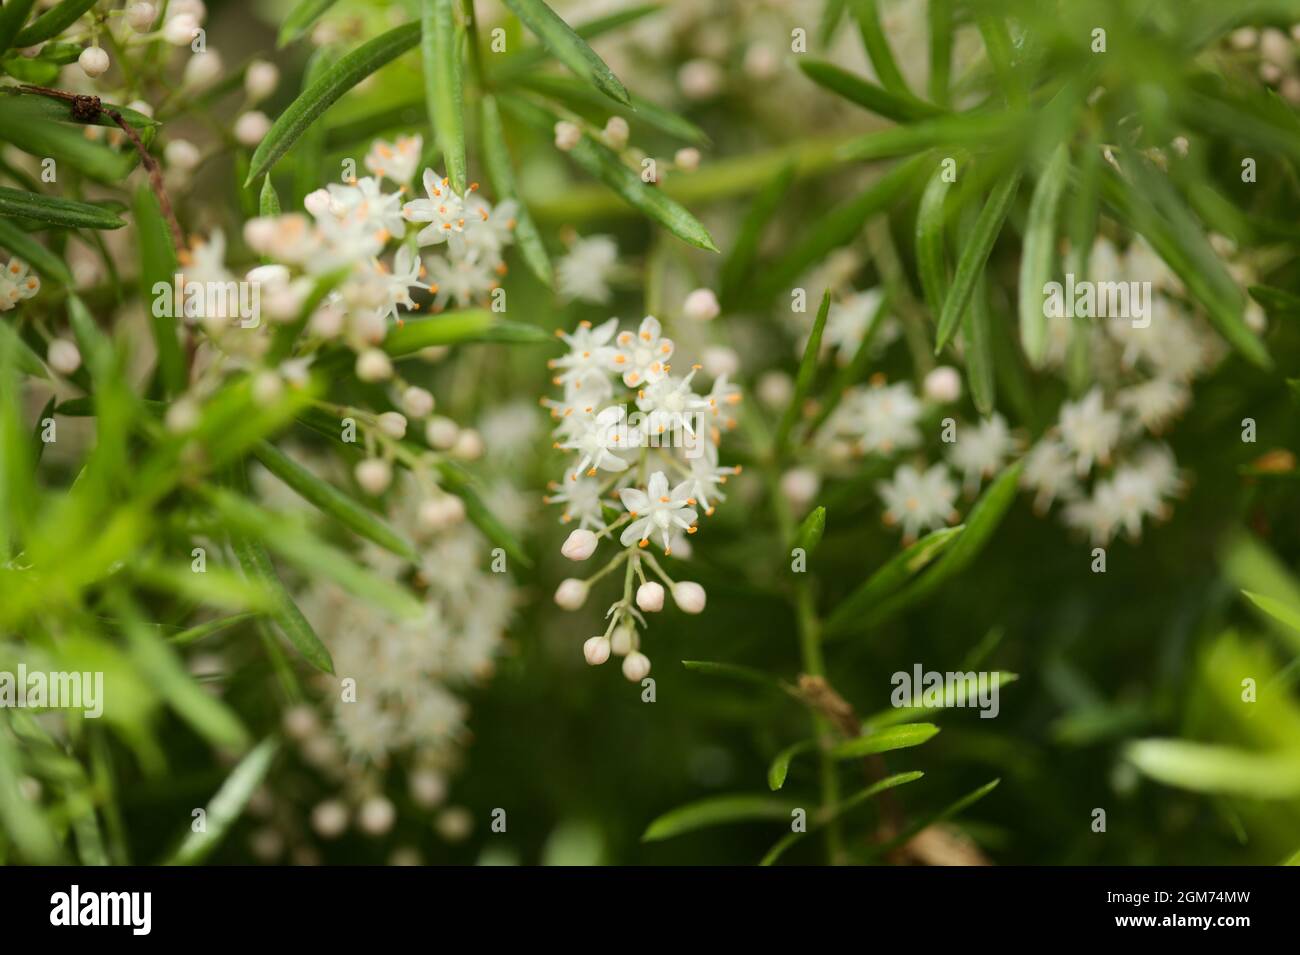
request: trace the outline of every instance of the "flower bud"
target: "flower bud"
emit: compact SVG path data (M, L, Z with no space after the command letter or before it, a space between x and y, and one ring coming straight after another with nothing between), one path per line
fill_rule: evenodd
M651 667L649 659L643 654L638 651L634 651L626 656L623 661L622 668L623 675L631 682L638 683L649 674Z
M183 139L175 139L168 142L164 149L164 158L169 166L173 167L182 172L188 172L194 169L199 164L201 157L199 150L193 143Z
M603 134L606 144L615 151L620 151L625 148L628 142L630 131L627 121L622 116L612 116L607 122L604 128Z
M391 411L380 414L377 419L379 430L389 437L399 441L404 438L407 430L407 419L400 413Z
M298 704L285 711L282 718L282 724L286 735L295 740L300 741L306 740L316 734L320 727L319 720L315 709L305 704Z
M614 654L624 658L635 649L635 629L626 622L617 626L611 638L611 649Z
M438 416L430 419L426 425L425 432L426 440L431 447L438 450L446 450L454 444L459 433L459 426L451 419L442 416Z
M585 529L578 529L571 532L562 546L561 551L564 557L574 561L586 561L595 551L598 544L598 539L592 531Z
M471 428L460 429L455 441L450 449L450 453L455 457L466 460L476 460L484 454L484 445L481 437L477 431Z
M434 532L442 530L460 523L464 520L466 512L464 504L460 497L450 494L440 494L422 502L419 507L417 517L420 526L427 531Z
M126 9L126 19L131 28L137 32L144 33L150 30L157 16L157 11L153 3L146 2L134 2Z
M373 836L385 835L392 827L396 816L396 812L392 802L383 796L373 796L365 801L360 808L358 818L359 827L367 834Z
M593 636L584 643L583 651L586 661L589 665L596 666L604 664L609 659L611 652L610 640L602 636Z
M644 612L657 612L663 609L665 597L665 589L659 582L649 581L640 585L636 594L636 601L638 608Z
M359 486L367 493L373 495L378 495L384 492L390 485L392 478L391 466L384 459L370 458L357 463L354 474Z
M254 376L252 382L252 396L257 403L263 405L275 404L283 394L283 379L273 371L261 371Z
M175 401L168 409L164 417L164 422L168 430L174 433L182 433L190 431L197 425L199 418L199 407L191 398L183 397Z
M683 581L675 584L672 590L674 600L680 609L686 613L695 614L701 613L705 609L706 595L704 588L696 582Z
M47 360L50 367L60 374L66 376L75 372L81 363L81 356L77 347L71 340L56 338L50 342L47 352Z
M682 171L687 172L692 172L698 169L701 157L699 150L693 147L685 147L680 149L675 153L674 160L675 165Z
M340 800L328 800L319 804L311 811L311 827L323 838L330 839L337 838L346 830L348 823L348 809Z
M705 288L697 288L687 296L682 310L686 318L697 321L710 321L720 313L720 307L716 295L712 290Z
M432 412L436 402L430 392L417 386L411 386L404 391L401 397L401 405L409 418L425 418Z
M251 110L240 115L235 122L233 130L235 138L240 144L250 148L256 147L265 137L270 130L271 124L269 119L263 112L256 110Z
M385 353L376 349L368 349L358 356L356 364L356 374L361 381L372 383L391 378L393 371L391 361Z
M249 64L245 76L245 90L250 102L259 102L272 94L279 82L279 69L273 64L263 60L256 60Z
M810 504L820 488L821 479L815 470L805 467L796 467L788 470L781 475L779 484L782 495L789 501L795 511L801 512Z
M199 28L197 20L189 14L181 14L168 18L163 28L163 37L168 44L179 47L188 46L193 40Z
M220 78L223 70L223 63L220 54L215 50L209 50L205 52L193 54L185 65L182 81L183 86L195 89L205 88Z
M575 124L568 121L560 121L555 124L554 131L556 147L562 151L571 151L581 139L581 129Z
M561 582L555 593L554 598L557 605L566 610L578 610L585 602L589 589L586 582L575 578L567 578Z
M962 389L960 374L950 366L940 366L935 368L926 375L923 384L923 392L926 398L937 403L953 403L960 397Z
M109 69L110 61L108 54L102 49L98 47L88 47L82 51L78 59L78 64L87 76L93 78L100 76Z
M320 218L328 215L331 205L331 198L327 190L322 187L307 194L304 198L304 206L309 213L315 217Z
M419 768L409 775L409 789L413 800L418 805L424 808L431 808L442 802L446 795L446 782L444 777L436 771L428 768Z

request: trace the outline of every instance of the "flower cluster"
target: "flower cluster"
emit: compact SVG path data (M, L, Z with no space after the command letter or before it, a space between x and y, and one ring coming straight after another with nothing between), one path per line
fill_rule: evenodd
M7 311L16 307L19 302L33 297L39 292L41 285L39 278L35 275L30 273L27 264L16 258L11 258L0 275L0 311Z
M682 611L699 614L705 606L705 590L697 583L673 580L652 553L652 546L667 555L689 556L688 539L725 496L721 488L740 468L720 466L718 449L723 429L735 425L727 410L740 400L739 389L721 373L706 394L693 386L701 366L694 366L684 375L673 374L674 344L655 317L645 317L636 330L619 331L616 317L596 327L586 321L571 333L556 332L569 350L550 364L562 397L542 400L555 420L555 448L569 452L569 464L546 501L562 506L561 522L578 522L562 546L563 555L573 561L589 560L603 539L617 537L621 550L599 571L587 579L568 578L559 585L554 600L566 610L582 607L593 583L624 566L623 595L608 608L606 631L587 640L583 651L589 664L603 664L613 653L623 657L623 673L630 681L641 681L650 670L650 661L640 649L639 628L645 627L644 613L661 611L668 591Z

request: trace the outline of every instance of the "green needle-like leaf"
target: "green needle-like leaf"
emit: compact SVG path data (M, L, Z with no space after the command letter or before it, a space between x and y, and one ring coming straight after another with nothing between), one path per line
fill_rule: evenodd
M647 828L641 837L643 842L659 841L701 829L729 823L770 820L788 820L792 811L800 807L796 801L764 795L743 793L710 797L677 808L655 819Z
M142 300L147 304L155 301L155 287L161 284L173 288L179 268L176 252L168 225L164 218L156 196L146 184L137 190L134 200L134 211L140 262L139 286ZM180 303L173 303L174 315L156 314L154 308L149 308L149 316L155 344L158 350L158 371L165 395L176 395L185 389L187 378L187 370L177 337L177 322L180 315Z
M549 288L553 282L553 269L542 238L518 190L514 168L507 146L498 106L494 97L485 94L481 103L481 123L483 159L489 181L500 200L511 199L517 203L517 220L514 234L524 261L539 280Z
M230 774L207 806L205 812L205 827L199 831L190 830L166 864L175 865L194 865L202 862L218 847L230 828L242 813L256 791L263 783L278 749L278 744L274 738L266 738L245 756Z
M849 0L850 9L858 24L865 50L877 75L886 89L899 94L910 95L908 88L895 59L880 20L877 0Z
M551 344L555 338L537 327L502 320L486 309L466 309L430 318L405 320L402 325L391 327L383 345L388 354L398 357L414 354L428 347L472 343L529 344Z
M916 229L916 248L917 270L926 303L936 321L942 312L948 284L946 244L946 200L952 184L942 164L929 181L922 195L918 209Z
M452 189L456 194L464 194L467 184L464 120L464 102L460 50L462 34L454 19L452 0L421 0L421 40L426 106Z
M20 49L34 46L61 33L76 21L98 1L96 0L63 0L59 4L46 11L28 26L19 32L13 41L13 46Z
M9 0L0 9L0 55L10 48L15 37L22 27L36 0Z
M783 787L788 775L789 767L794 757L802 753L815 750L817 746L817 741L809 739L793 744L780 752L773 760L769 767L768 776L768 787L773 791L779 790Z
M852 759L920 745L926 742L939 732L939 727L931 723L912 723L888 728L865 734L839 744L830 749L829 754L833 759L840 760Z
M277 38L277 47L282 48L294 42L309 31L324 13L328 11L338 0L299 0L283 19Z
M847 812L863 804L882 792L918 780L925 774L916 770L889 776L869 786L843 801L816 813L806 831L789 833L770 849L759 863L760 866L771 866L791 847L811 833L819 830L830 822L839 818Z
M811 390L815 378L822 338L830 307L830 293L827 289L824 294L810 335L805 347L797 374L793 394L779 423L773 443L775 452L778 456L784 453L790 433Z
M313 123L340 98L365 78L412 48L420 41L420 25L412 23L400 26L366 43L345 55L327 69L321 78L302 93L277 119L252 156L246 186L268 171Z
M907 94L901 94L879 86L825 61L800 59L799 67L815 83L876 114L899 123L905 123L942 114L943 110Z
M5 249L25 262L46 279L50 279L69 287L74 283L71 274L63 261L10 221L0 218L0 248Z
M563 64L577 76L590 82L598 89L615 101L626 106L630 103L628 92L609 67L573 29L542 0L505 0L506 4L530 32Z
M231 533L231 544L242 569L249 579L258 583L274 597L275 605L270 615L286 638L310 664L327 673L334 673L331 655L294 601L277 573L263 544L257 540L238 533Z
M125 221L102 207L86 203L4 187L0 187L0 215L24 218L54 226L66 228L116 229L126 225Z
M1045 358L1047 343L1047 320L1044 310L1044 287L1050 281L1055 254L1059 204L1070 173L1069 149L1062 143L1054 152L1036 186L1030 204L1021 261L1019 292L1019 323L1021 344L1032 367L1040 368Z

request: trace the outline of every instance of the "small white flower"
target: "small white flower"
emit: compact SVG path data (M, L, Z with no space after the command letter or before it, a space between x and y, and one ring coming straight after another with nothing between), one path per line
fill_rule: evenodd
M674 344L672 340L662 336L662 328L657 319L648 315L642 321L636 334L626 331L619 333L616 339L617 350L611 360L613 368L622 374L623 381L629 387L639 388L645 384L660 380L668 374L668 363L673 354Z
M562 449L578 452L579 461L570 477L571 482L584 472L591 478L599 470L621 472L627 469L628 463L617 452L636 448L639 432L626 426L626 408L620 405L606 408L596 414L589 414L583 420L581 429L571 441L560 445Z
M219 53L212 48L204 52L193 53L187 61L183 72L182 85L194 91L203 89L214 83L223 73L224 63Z
M727 482L728 477L740 473L740 467L720 467L718 463L718 446L706 439L700 442L700 452L689 460L691 490L691 495L704 510L705 516L712 516L714 509L712 501L726 500L719 487Z
M133 30L140 33L145 33L150 30L157 16L157 11L153 3L146 2L134 2L126 10L126 20Z
M565 506L560 520L565 523L578 519L580 527L602 529L606 526L603 516L603 508L598 481L585 477L580 477L573 481L568 481L561 485L555 485L555 492L545 498L546 504L557 503Z
M618 249L612 237L605 235L594 235L575 239L567 253L556 262L556 286L560 299L567 301L577 300L597 304L604 304L610 300L609 278L617 263Z
M1105 409L1102 391L1096 386L1083 398L1075 402L1067 402L1061 407L1059 425L1061 440L1076 458L1076 471L1080 476L1087 475L1095 462L1108 463L1112 451L1119 439L1122 420L1120 413Z
M671 553L671 533L674 528L690 531L699 517L693 507L696 502L691 495L691 481L683 481L670 491L665 473L657 470L650 476L646 492L636 488L624 488L619 491L620 500L633 519L620 536L621 545L628 546L634 542L644 547L652 534L659 532L667 555Z
M21 301L31 298L39 292L41 285L39 278L30 272L26 263L16 258L10 258L3 273L0 273L0 311L10 310Z
M1042 514L1058 499L1074 499L1079 491L1073 458L1065 446L1053 438L1044 438L1035 445L1026 456L1020 482L1022 486L1035 491L1033 506L1038 513Z
M879 311L884 295L881 289L871 289L866 291L855 293L842 302L832 302L828 313L822 341L822 347L836 349L838 359L844 364L856 354Z
M402 187L411 182L418 166L423 145L422 137L418 135L400 136L391 144L381 139L375 141L363 161L367 170L377 177L386 178ZM438 187L444 193L450 191L445 187Z
M710 400L697 394L691 389L691 382L697 370L693 369L685 378L664 376L641 390L636 401L637 408L646 415L643 426L646 434L652 436L662 435L666 433L683 434L683 442L696 438L695 422L698 416L711 409Z
M580 142L582 135L581 129L574 123L562 120L556 123L554 129L554 139L556 148L562 151L570 151Z
M255 103L262 101L274 92L278 84L280 75L278 68L274 64L264 60L255 60L249 64L245 74L245 92L250 102Z
M434 294L433 311L441 311L453 298L461 308L484 299L500 284L498 274L490 261L470 257L446 258L433 255L428 262L428 270L431 281L430 289Z
M76 344L65 338L56 338L50 342L47 352L47 360L50 367L60 374L65 376L73 374L81 364L81 356Z
M236 120L233 130L234 136L240 144L250 148L255 147L264 139L271 127L271 123L268 117L263 112L256 110L251 110L240 115Z
M197 167L201 159L201 155L197 147L186 139L173 139L166 144L163 151L164 158L168 165L182 172L188 172Z
M445 242L454 234L463 231L465 224L463 201L451 190L448 179L439 177L432 169L426 169L423 175L423 184L428 198L414 200L402 206L402 215L408 221L416 223L430 223L416 235L419 246L436 245Z
M371 495L380 495L391 485L392 475L391 467L386 460L377 458L364 459L357 464L354 472L358 485L367 493Z
M1162 378L1155 378L1121 390L1116 395L1116 405L1130 413L1149 431L1159 432L1182 413L1191 402L1191 393L1189 388L1181 382Z
M407 430L407 419L401 413L390 411L378 415L377 422L379 430L389 437L399 441L404 438Z
M684 147L676 151L674 158L674 163L679 170L686 172L693 172L698 169L700 163L701 157L699 150L693 147Z
M998 471L1007 457L1015 450L1016 444L1003 417L997 413L974 426L964 425L958 428L957 437L948 454L949 463L955 468L962 471L964 488L968 494L978 490L983 478L990 477Z
M607 145L615 151L621 151L626 147L629 139L630 130L627 122L622 116L612 116L606 123L603 132L603 137Z
M372 383L390 378L393 373L391 361L385 352L376 349L367 349L358 356L356 364L356 374L361 381Z
M937 366L926 375L923 385L923 393L927 400L942 404L953 403L960 398L962 391L962 384L960 374L950 366Z
M424 418L431 414L435 405L435 400L433 395L425 389L417 386L409 386L402 392L401 401L403 409L410 418Z
M607 380L608 369L615 353L614 348L609 344L617 330L618 318L612 318L596 327L586 321L581 322L579 328L569 334L557 330L557 336L569 347L569 353L549 363L552 368L560 372L554 379L554 383L580 392L587 383ZM593 400L600 400L603 396L598 393L592 395ZM593 391L589 384L586 390Z
M958 489L943 464L935 464L922 474L913 467L905 464L899 467L890 481L877 482L877 490L886 506L884 517L886 524L901 524L905 543L914 540L922 529L928 530L957 519L957 513L953 506Z
M696 321L709 321L717 317L720 312L720 306L716 295L711 289L699 288L691 292L687 297L683 305L683 313L686 318Z
M863 452L876 452L887 455L899 450L917 446L922 439L916 423L922 412L922 406L908 384L899 382L893 385L880 385L854 391L844 401L836 413L843 433L856 437Z

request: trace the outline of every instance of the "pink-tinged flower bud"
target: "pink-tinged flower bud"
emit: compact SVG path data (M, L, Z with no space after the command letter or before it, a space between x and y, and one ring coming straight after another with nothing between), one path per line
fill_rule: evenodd
M578 610L586 601L589 587L585 581L574 578L567 578L561 582L556 591L554 597L556 604L564 610Z
M628 123L623 117L613 116L607 122L602 133L607 144L615 151L621 151L626 147L629 139L630 131Z
M346 830L348 823L348 809L340 800L328 800L319 804L312 810L311 817L312 828L323 838L330 839L337 838Z
M391 378L393 371L391 361L385 353L376 349L368 349L359 355L356 364L356 373L359 379L365 382L371 383Z
M197 147L186 139L176 139L167 143L163 150L164 158L168 165L182 172L192 171L200 163L201 155Z
M465 517L465 507L461 498L451 494L439 494L438 496L425 500L420 504L418 512L418 522L423 529L430 532L436 532L461 523Z
M375 796L366 800L360 808L358 816L358 824L362 831L371 836L378 836L386 834L392 827L396 816L396 812L392 802L383 796Z
M81 363L81 355L76 345L67 339L57 338L50 342L47 352L47 360L51 368L61 375L70 375L76 371Z
M717 317L720 312L720 305L714 292L706 288L698 288L689 293L683 305L683 312L686 318L696 321L709 321Z
M675 584L672 591L674 600L680 609L686 613L697 614L704 610L706 602L706 593L703 587L696 582L683 581Z
M680 149L675 153L674 160L674 164L681 170L685 172L692 172L699 168L701 157L699 150L693 147L685 147Z
M554 130L555 142L556 147L562 151L571 151L581 139L581 129L575 124L568 121L560 121L555 124Z
M144 33L149 31L158 15L154 4L147 2L137 2L131 4L126 11L126 19L131 28L137 32Z
M179 47L190 45L194 38L199 28L198 22L193 16L186 14L169 17L163 29L163 37L168 44Z
M460 430L456 422L446 417L438 416L430 419L426 425L425 432L426 440L431 447L438 450L446 450L454 445Z
M262 112L257 110L251 110L240 115L235 122L233 130L235 138L240 144L250 148L256 147L265 138L271 127L270 119Z
M960 398L962 389L960 374L950 366L939 366L930 371L926 376L923 383L923 392L926 398L937 403L952 403Z
M622 623L616 628L611 638L611 649L614 654L622 657L626 656L634 650L636 633L633 627L626 623Z
M376 458L370 458L357 463L354 474L359 486L367 493L373 495L381 494L389 487L392 477L391 467L386 461Z
M644 612L658 612L663 609L665 598L665 589L659 582L649 581L640 585L636 594L636 601L638 608Z
M88 47L82 51L78 59L79 66L88 77L94 78L100 76L109 69L110 61L108 54L102 49L98 47Z
M404 391L401 397L401 404L408 417L415 418L425 418L433 411L435 404L434 396L425 389L415 386L411 386Z
M250 102L259 102L272 94L279 82L279 70L274 64L261 60L250 63L245 74L245 90Z
M594 666L602 665L609 659L611 652L611 641L603 636L594 636L585 641L583 649L585 659L588 664Z
M648 675L651 669L651 663L645 655L639 652L632 652L625 657L622 666L623 675L631 682L638 683Z
M598 544L598 539L592 531L585 529L577 529L570 533L562 546L561 551L564 557L574 561L586 561L595 551Z
M389 437L399 441L404 438L407 430L407 419L401 413L391 411L380 414L377 419L379 430Z
M795 511L802 512L814 499L820 488L821 480L817 472L810 468L800 467L788 470L782 474L779 485L782 494L789 502Z

